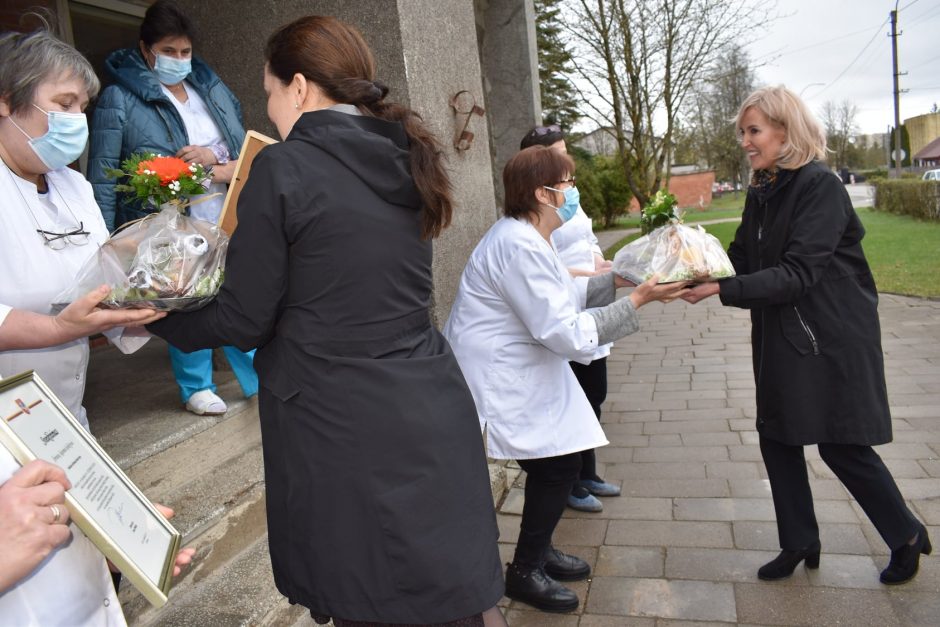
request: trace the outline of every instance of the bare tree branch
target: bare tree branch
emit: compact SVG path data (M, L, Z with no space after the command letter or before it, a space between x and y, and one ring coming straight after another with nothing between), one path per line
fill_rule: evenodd
M669 154L675 141L681 113L689 100L695 98L696 87L707 72L716 66L723 54L751 36L756 36L775 19L776 0L571 0L570 7L575 18L565 29L572 43L576 74L589 89L579 90L592 114L589 119L602 120L613 129L628 185L642 206L669 177ZM705 118L704 104L699 117Z

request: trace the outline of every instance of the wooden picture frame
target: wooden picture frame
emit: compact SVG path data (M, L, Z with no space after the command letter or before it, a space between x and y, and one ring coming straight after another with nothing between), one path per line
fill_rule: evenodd
M165 604L172 584L172 574L182 536L161 514L33 370L0 381L0 441L21 465L39 458L63 468L73 487L65 493L65 502L73 522L145 597L156 608Z
M236 211L238 198L249 175L252 162L260 150L266 146L277 143L277 140L249 129L243 142L232 179L229 185L220 215L218 223L221 229L231 236L237 226L237 216Z

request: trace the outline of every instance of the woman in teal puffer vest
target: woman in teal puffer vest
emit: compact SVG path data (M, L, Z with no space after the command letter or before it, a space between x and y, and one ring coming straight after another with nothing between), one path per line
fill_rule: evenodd
M114 83L105 89L96 104L90 139L88 176L108 228L112 230L127 221L141 217L151 210L120 196L114 189L115 181L106 175L107 168L119 168L121 162L134 153L149 152L172 156L191 143L182 117L164 90L156 74L145 59L143 49L149 50L156 42L144 42L143 33L140 47L117 50L106 59L106 68ZM227 159L234 163L245 136L239 101L209 66L195 56L191 56L192 71L185 79L185 88L193 90L203 100L229 151ZM218 158L214 163L203 163L213 166L214 182L225 183L225 165L233 169L235 165L221 164Z
M140 41L137 48L114 51L106 60L106 69L115 82L102 93L95 110L90 138L89 179L109 230L155 211L134 198L117 193L114 180L106 175L109 169L119 168L122 161L137 153L170 154L211 169L213 179L208 192L219 192L218 196L190 207L192 217L217 223L222 206L223 194L234 173L235 161L245 135L239 101L213 71L192 54L193 25L176 5L168 0L158 0L147 11L140 30ZM198 415L226 413L227 405L216 393L212 378L212 356L209 350L186 353L169 346L170 358L183 402L188 410ZM258 380L252 364L254 351L245 353L233 347L223 348L246 397L254 395L258 388Z

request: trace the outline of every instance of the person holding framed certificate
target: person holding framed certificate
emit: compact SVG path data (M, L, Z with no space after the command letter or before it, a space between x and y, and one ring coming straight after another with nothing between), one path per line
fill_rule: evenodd
M89 355L86 333L102 331L124 352L132 352L148 338L124 333L112 324L141 324L162 317L152 310L119 314L92 311L106 293L98 289L53 318L45 315L55 297L74 280L76 273L108 235L90 187L81 175L66 167L80 156L87 141L87 124L83 110L100 85L89 63L73 48L43 29L30 33L5 32L0 38L0 196L6 200L0 211L0 366L0 377L32 370L40 374L64 405L86 430L89 424L81 404ZM21 469L11 452L0 445L0 609L3 623L54 625L95 624L122 625L124 621L105 559L86 536L65 526L70 518L63 502L68 482L61 471L50 464L32 463ZM188 562L192 552L183 551L177 563Z

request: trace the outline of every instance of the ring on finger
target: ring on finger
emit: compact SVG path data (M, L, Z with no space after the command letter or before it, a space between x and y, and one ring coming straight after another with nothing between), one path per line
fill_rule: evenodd
M53 519L52 524L55 524L59 522L61 518L61 511L57 505L54 504L49 506L50 510L51 510L53 515Z

